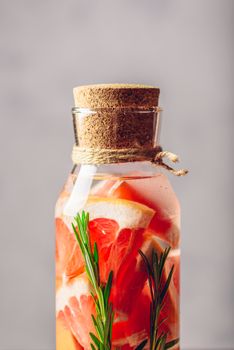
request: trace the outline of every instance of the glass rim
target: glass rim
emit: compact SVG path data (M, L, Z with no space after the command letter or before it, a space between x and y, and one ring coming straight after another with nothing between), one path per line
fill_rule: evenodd
M94 113L100 111L108 111L112 112L118 110L123 112L140 113L158 113L164 110L159 106L154 107L145 109L144 107L133 107L135 108L127 107L122 106L124 107L119 106L121 107L106 107L90 108L74 107L71 109L72 113L72 114L85 113Z

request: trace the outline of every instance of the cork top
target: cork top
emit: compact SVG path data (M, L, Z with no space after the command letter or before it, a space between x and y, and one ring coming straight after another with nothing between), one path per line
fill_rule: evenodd
M92 85L82 86L74 88L75 107L79 107L73 110L74 124L76 144L85 149L148 149L154 147L157 142L158 118L158 114L157 109L160 89L152 86L129 84L101 84L99 85Z
M73 89L75 104L76 107L93 109L98 108L140 108L147 109L159 106L158 105L158 102L160 90L159 88L152 86L137 84L99 84L95 85L78 86Z

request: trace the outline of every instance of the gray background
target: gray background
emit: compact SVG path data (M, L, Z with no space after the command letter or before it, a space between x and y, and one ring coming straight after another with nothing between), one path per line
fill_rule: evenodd
M222 0L115 0L68 0L64 1L0 0L0 8L1 114L1 175L0 314L0 349L51 350L55 348L54 329L54 255L53 210L56 197L71 168L70 153L73 142L72 125L69 108L73 105L72 88L77 85L92 83L115 82L150 83L161 87L161 105L164 109L163 124L161 139L163 145L182 156L183 165L191 169L190 175L185 178L170 177L181 201L183 218L182 267L182 348L204 348L221 349L234 347L233 230L233 171L231 155L233 118L233 105L231 95L233 88L233 45L232 38L234 1Z

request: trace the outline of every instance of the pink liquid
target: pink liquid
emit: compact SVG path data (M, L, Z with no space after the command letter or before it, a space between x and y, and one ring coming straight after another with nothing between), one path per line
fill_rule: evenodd
M110 300L113 304L115 313L112 338L112 348L126 350L134 349L143 340L149 338L150 324L150 305L151 299L145 265L139 253L140 248L150 260L153 248L160 255L167 246L171 247L162 277L165 281L173 264L174 271L164 305L159 317L159 321L165 320L159 328L159 333L163 331L168 334L167 341L174 339L179 337L179 287L180 257L179 243L180 239L180 208L176 197L167 178L161 174L152 177L142 176L119 178L97 176L89 197L91 214L89 226L91 242L98 244L100 275L102 282L106 283L109 272L113 271L114 277ZM84 267L84 262L81 252L71 228L69 219L62 214L63 208L69 196L73 186L74 177L70 176L68 181L58 200L56 208L56 263L57 285L57 350L72 349L90 349L91 340L89 334L95 331L91 316L95 311L94 303L90 294L91 290ZM150 349L148 344L144 349ZM178 343L173 349L178 348Z

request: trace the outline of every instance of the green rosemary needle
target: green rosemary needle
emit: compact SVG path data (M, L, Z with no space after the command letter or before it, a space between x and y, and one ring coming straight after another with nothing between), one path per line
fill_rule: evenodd
M150 337L149 341L150 345L150 350L166 350L171 348L179 342L179 338L172 340L167 342L167 333L163 332L159 333L159 328L163 321L159 322L160 313L163 307L163 303L166 295L168 291L174 269L174 265L173 265L163 286L162 278L164 271L166 261L171 248L167 247L159 256L155 250L152 251L152 259L151 264L146 255L140 250L139 252L144 261L146 268L148 276L149 287L151 296L150 311ZM141 342L135 350L142 350L148 342L146 338L143 342Z
M77 214L74 219L76 223L72 224L74 233L82 253L85 263L85 269L90 282L93 288L93 292L91 294L95 303L96 315L92 315L92 320L97 334L89 333L93 343L90 344L92 350L111 350L112 327L114 316L112 304L109 302L109 298L112 285L113 273L111 270L106 284L101 284L99 273L99 263L98 248L95 241L93 251L91 246L88 227L89 219L89 214L83 211L81 215Z

